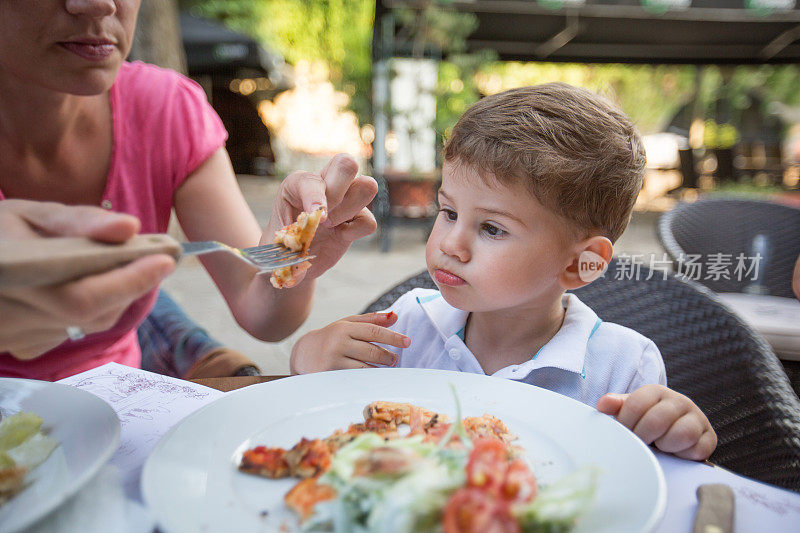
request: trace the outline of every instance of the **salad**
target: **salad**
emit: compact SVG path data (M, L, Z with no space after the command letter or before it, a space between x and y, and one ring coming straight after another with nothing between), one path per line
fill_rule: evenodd
M3 418L0 422L0 505L12 497L24 487L25 478L31 470L46 460L59 443L42 433L42 419L34 413L21 412L11 416Z
M459 412L456 423L448 423L447 417L413 405L388 402L373 402L365 408L365 421L333 434L325 439L303 439L289 450L259 446L244 452L239 467L241 471L272 478L292 476L303 478L284 497L287 506L299 514L303 530L366 533L437 531L448 533L495 532L566 532L573 528L579 516L593 501L596 473L594 469L582 469L547 487L539 487L521 449L512 444L515 438L500 420L490 415L461 419ZM406 434L398 430L404 425L409 426Z

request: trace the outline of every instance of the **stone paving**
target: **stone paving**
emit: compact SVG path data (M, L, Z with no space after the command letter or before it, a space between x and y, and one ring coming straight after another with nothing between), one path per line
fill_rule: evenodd
M194 320L225 344L246 354L260 366L264 374L288 374L289 368L288 359L295 340L304 333L323 326L337 319L357 313L393 285L425 268L424 250L426 237L421 225L400 225L391 232L391 250L387 253L380 253L375 236L368 237L354 244L340 262L319 279L312 312L306 323L293 335L279 343L265 343L252 338L236 324L219 292L196 258L185 258L163 286ZM655 230L659 211L637 211L634 215L632 222L615 247L615 254L656 254L659 258L663 252L657 240ZM262 225L266 223L280 181L240 175L239 182L247 200ZM170 232L180 238L180 230L173 224Z

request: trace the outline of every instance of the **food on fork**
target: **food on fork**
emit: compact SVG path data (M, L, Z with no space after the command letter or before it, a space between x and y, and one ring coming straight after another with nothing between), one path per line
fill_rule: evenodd
M44 435L41 430L42 420L39 416L32 413L21 412L4 418L0 422L0 505L10 499L24 487L26 475L34 468L45 461L58 444L55 440Z
M541 490L520 448L509 444L516 439L501 420L489 414L466 418L454 424L448 422L446 416L408 403L375 401L364 408L364 422L352 423L346 431L338 430L325 439L303 439L289 450L259 446L245 451L239 465L241 471L269 478L296 477L302 478L284 497L284 504L300 517L303 530L384 532L441 531L445 533L467 533L481 531L539 531L568 532L593 499L595 488L595 470L582 469ZM408 432L399 431L400 426L408 426Z
M275 232L274 243L282 245L294 252L301 252L301 256L308 254L308 249L324 213L324 209L320 208L310 213L301 212L298 216L296 221ZM297 283L296 279L299 274L311 267L309 260L296 265L279 268L273 272L270 281L275 288L291 288Z

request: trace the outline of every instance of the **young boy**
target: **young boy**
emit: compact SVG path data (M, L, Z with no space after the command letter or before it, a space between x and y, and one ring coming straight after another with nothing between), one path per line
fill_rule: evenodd
M716 448L716 436L706 417L690 399L667 388L663 361L655 344L635 331L603 321L573 294L564 294L591 281L579 267L581 258L591 257L607 264L612 255L612 244L625 230L644 177L645 155L641 138L628 118L611 103L591 92L560 83L514 89L481 99L460 118L447 142L439 198L440 209L426 248L427 267L439 290L415 289L400 297L388 312L350 317L305 335L295 344L290 362L294 373L379 365L446 369L486 374L526 382L567 395L612 415L648 443L680 457L703 460Z

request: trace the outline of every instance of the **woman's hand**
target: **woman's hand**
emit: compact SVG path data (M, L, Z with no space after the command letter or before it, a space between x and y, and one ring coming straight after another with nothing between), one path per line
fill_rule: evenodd
M316 278L336 264L354 241L374 232L377 226L374 216L366 207L378 192L377 182L371 177L359 175L357 162L350 155L340 154L333 157L320 174L299 171L291 174L284 179L277 196L270 221L261 239L262 244L272 242L276 230L295 221L301 211L311 212L321 207L326 209L326 217L320 225L312 242L309 253L315 256L307 273L298 275Z
M111 328L131 303L157 286L175 267L174 259L164 254L145 257L114 270L53 286L10 288L0 289L0 352L10 352L19 359L32 359L57 346L68 338L66 327L80 327L87 334ZM83 236L110 243L123 242L134 235L139 230L139 220L132 216L108 212L96 207L66 205L24 200L5 200L0 203L0 246L12 245L2 241L62 236Z
M615 417L621 423L632 431L648 445L653 444L660 450L685 459L706 460L717 446L717 437L709 421L696 404L687 397L662 385L646 385L629 394L607 394L599 399L597 406L598 411Z
M298 374L340 369L365 368L377 365L395 366L398 360L397 355L372 343L379 343L394 346L398 348L407 348L410 344L410 338L387 328L397 321L397 315L392 312L388 313L373 313L351 316L335 322L321 329L312 331L300 338L293 347L290 363L291 373Z

